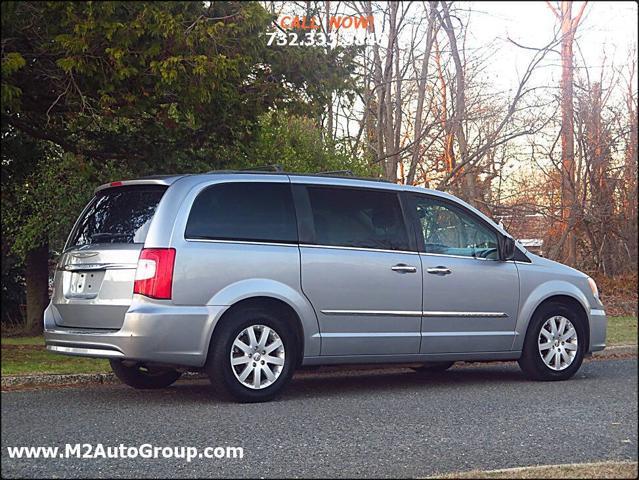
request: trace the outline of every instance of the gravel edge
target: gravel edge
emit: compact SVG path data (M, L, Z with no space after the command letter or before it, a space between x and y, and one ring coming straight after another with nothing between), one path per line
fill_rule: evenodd
M54 386L60 386L90 384L116 384L120 382L113 373L98 373L94 374L49 374L19 375L1 376L1 386L2 390L24 387ZM203 374L192 372L185 372L182 377L192 379L205 378Z

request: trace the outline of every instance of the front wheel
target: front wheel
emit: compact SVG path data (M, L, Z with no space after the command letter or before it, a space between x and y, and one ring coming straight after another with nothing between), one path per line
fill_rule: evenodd
M270 400L280 392L292 377L297 356L295 337L290 325L286 320L259 309L248 309L235 313L220 326L211 342L207 363L205 368L214 388L225 397L230 397L242 402L261 402Z
M571 378L581 366L588 343L587 333L582 320L576 313L564 305L555 303L547 305L536 312L529 326L524 345L522 356L519 360L519 365L526 375L535 380L563 380Z
M110 364L113 371L117 378L127 385L137 389L158 389L168 387L180 378L181 372L173 369L165 368L146 367L139 364L134 364L128 365L120 360L110 360Z

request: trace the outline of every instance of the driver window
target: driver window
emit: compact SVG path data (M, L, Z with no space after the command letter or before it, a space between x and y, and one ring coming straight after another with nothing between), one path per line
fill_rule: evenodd
M426 197L419 197L416 202L417 215L420 222L423 235L425 253L444 254L498 260L497 234L475 219L461 210L447 203Z

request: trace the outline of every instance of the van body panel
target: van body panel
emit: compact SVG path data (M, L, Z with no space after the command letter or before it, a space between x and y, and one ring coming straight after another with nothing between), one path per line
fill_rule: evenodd
M408 253L301 246L302 268L302 289L315 308L319 321L323 355L402 354L418 353L420 344L421 278L421 267L414 273L399 273L392 270L392 266L402 264L419 266L418 255Z
M590 337L589 352L601 350L605 345L605 316L601 302L592 295L588 286L587 276L576 270L566 266L529 253L530 263L517 263L520 274L521 296L522 300L519 310L516 329L519 334L514 340L512 348L521 350L529 320L533 315L538 306L552 297L561 296L569 297L577 301L582 307L584 312L589 317ZM549 266L553 273L549 276ZM604 328L600 328L603 322Z
M516 332L519 302L519 276L515 263L481 259L446 257L420 254L424 276L424 314L421 327L422 340L420 353L440 353L497 352L511 350ZM453 273L446 275L434 275L428 273L428 268L446 267Z

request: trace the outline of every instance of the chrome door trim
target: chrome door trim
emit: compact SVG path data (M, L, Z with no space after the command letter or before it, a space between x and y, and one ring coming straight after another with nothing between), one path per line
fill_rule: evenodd
M408 316L415 317L419 316L430 317L453 317L476 318L496 318L494 317L505 318L509 316L503 312L460 312L438 311L393 311L371 310L321 310L321 313L327 315L340 315L363 316Z
M329 249L350 250L361 251L366 251L387 253L402 254L419 255L419 253L414 251L394 250L381 249L362 247L337 246L327 245L303 244L299 244L300 247L314 248Z
M517 336L520 334L515 331L462 331L456 332L446 331L444 332L422 332L421 335L423 337L453 337L476 336Z
M400 316L421 317L423 312L417 311L393 311L371 310L321 310L321 313L328 315L340 315L363 316Z
M71 271L69 272L80 271L94 271L105 270L128 269L137 269L137 264L112 263L102 264L82 264L74 263L72 264L67 264L61 267L60 270Z
M183 239L187 242L217 243L224 244L232 244L255 245L279 246L296 247L299 245L295 243L280 242L282 243L276 242L257 241L235 240L211 239L206 239L186 238Z
M508 314L501 312L463 312L441 311L425 311L421 313L425 317L453 317L476 318L483 318L508 317Z

